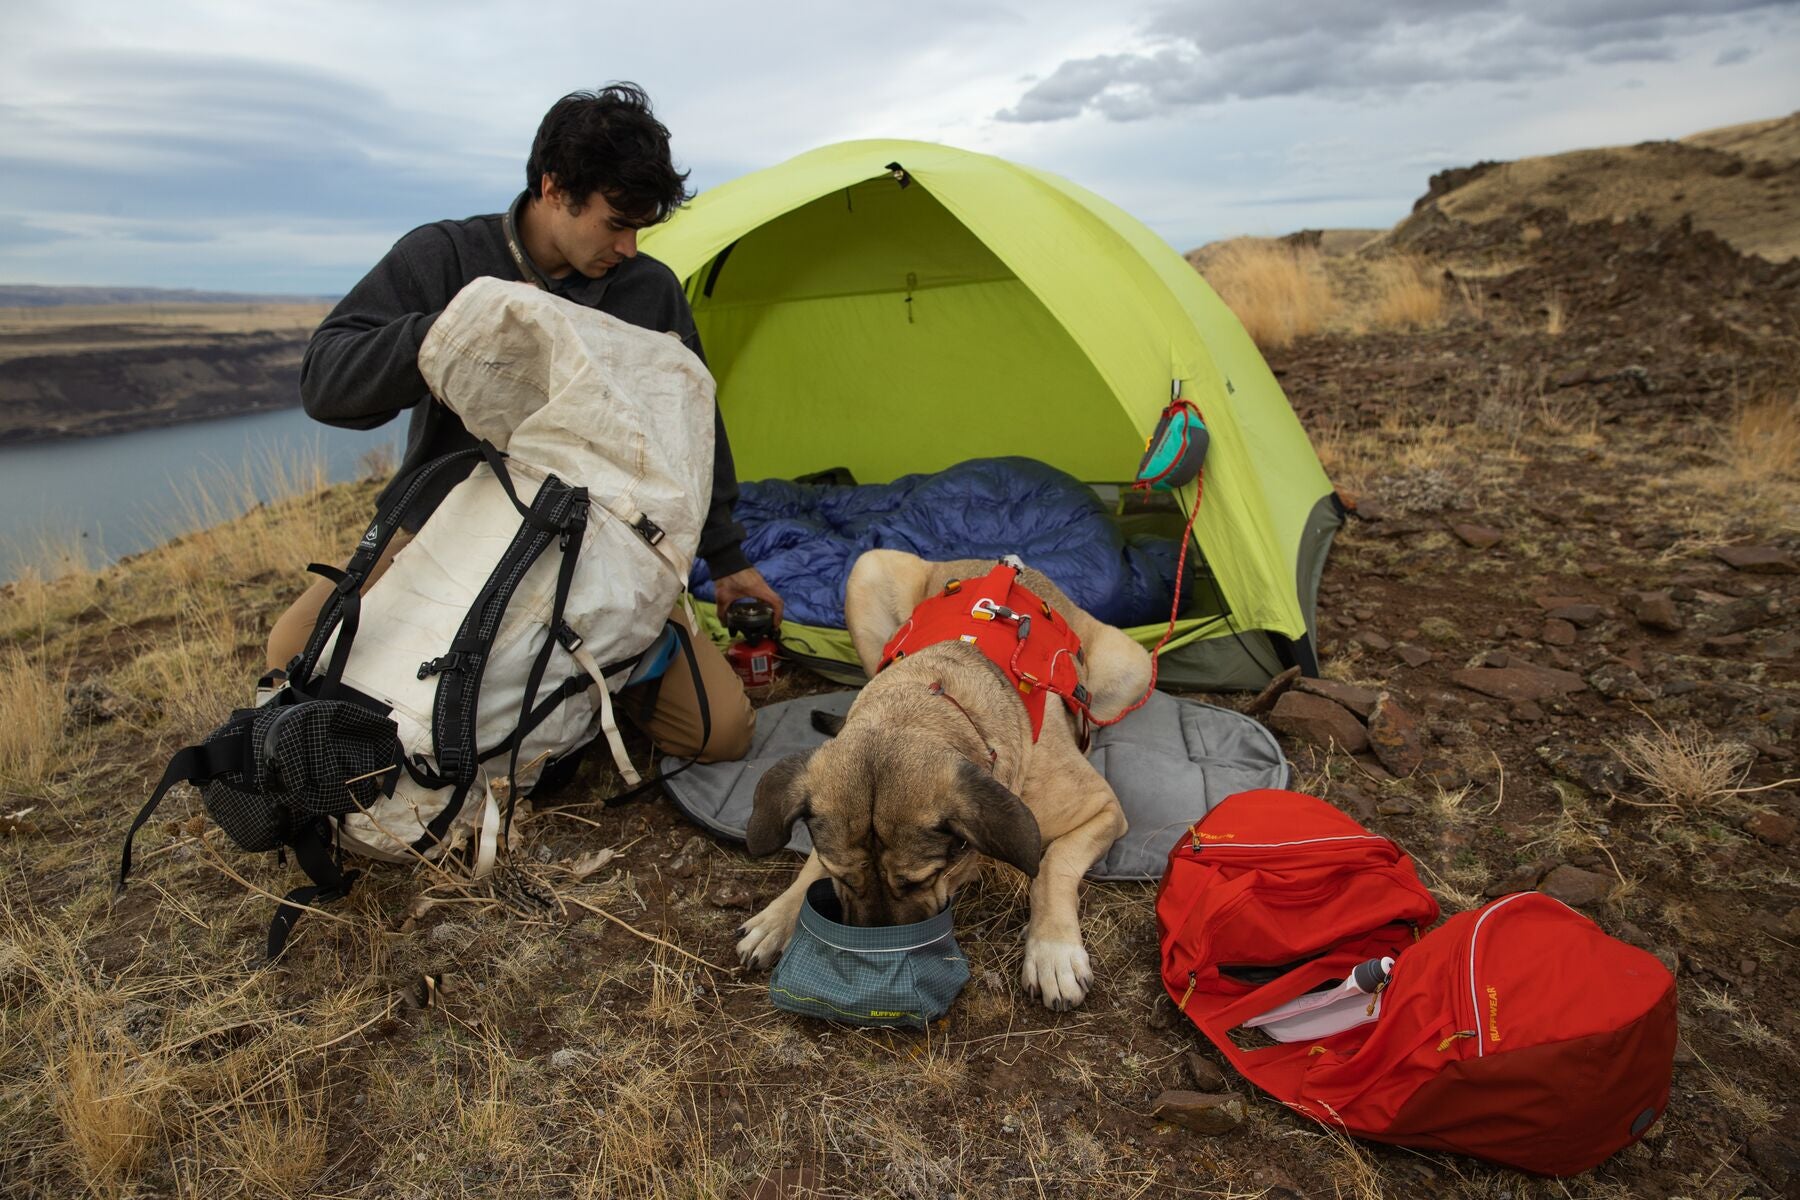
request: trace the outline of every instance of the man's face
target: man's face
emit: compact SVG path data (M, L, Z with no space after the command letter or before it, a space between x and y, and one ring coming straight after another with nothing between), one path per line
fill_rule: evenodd
M567 263L576 271L589 278L598 278L627 258L636 257L639 224L620 214L602 192L596 191L575 206L568 193L547 178L542 189L551 240Z

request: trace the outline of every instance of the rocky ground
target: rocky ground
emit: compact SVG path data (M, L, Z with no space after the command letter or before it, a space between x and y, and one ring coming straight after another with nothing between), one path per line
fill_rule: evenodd
M1794 444L1800 361L1800 270L1741 257L1709 236L1630 225L1574 226L1549 214L1442 235L1451 317L1423 333L1309 337L1270 359L1356 512L1335 547L1320 599L1323 678L1210 701L1257 712L1279 732L1304 787L1401 842L1451 913L1515 888L1543 887L1678 973L1682 1035L1670 1112L1643 1142L1583 1177L1551 1182L1449 1156L1352 1143L1286 1111L1232 1077L1159 989L1152 885L1089 887L1083 914L1099 980L1081 1011L1048 1014L1017 986L1024 897L1016 874L993 868L958 913L974 977L948 1019L924 1035L839 1029L772 1011L763 979L735 969L732 929L786 884L792 864L756 861L697 832L660 800L604 808L617 779L590 764L561 804L529 819L520 856L493 887L465 888L422 871L376 868L338 919L310 919L281 968L255 967L270 896L294 885L292 870L233 850L187 795L171 802L140 843L142 877L114 903L110 862L122 824L171 748L208 727L249 677L267 620L295 587L287 543L256 557L253 542L175 545L67 590L12 588L4 623L9 669L53 684L63 748L7 785L0 871L0 1176L16 1194L219 1195L947 1196L1524 1197L1782 1196L1800 1189L1800 1149L1792 1114L1799 993L1800 580ZM342 540L369 499L367 487L256 520L304 520L317 547ZM1233 1097L1192 1114L1159 1096L1176 1089ZM797 675L778 697L827 686Z

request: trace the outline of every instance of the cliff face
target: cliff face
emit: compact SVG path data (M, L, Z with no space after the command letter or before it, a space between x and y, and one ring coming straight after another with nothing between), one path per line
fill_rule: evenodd
M109 306L84 309L14 309L10 316L0 313L0 444L120 432L298 405L298 368L308 335L325 311L319 306L186 305L178 307Z
M298 371L305 338L266 334L245 336L210 345L98 350L83 353L24 356L0 364L0 444L128 431L180 422L298 405Z

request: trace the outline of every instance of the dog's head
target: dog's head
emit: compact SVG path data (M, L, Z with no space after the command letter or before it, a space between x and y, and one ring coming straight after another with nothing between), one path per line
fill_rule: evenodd
M1035 878L1042 849L1038 824L1023 803L986 770L942 744L885 730L845 735L814 751L787 757L770 768L759 783L746 836L749 853L760 857L785 846L795 820L805 820L819 858L834 882L848 925L864 926L907 924L927 919L943 909L956 889L975 873L978 852L1009 863Z

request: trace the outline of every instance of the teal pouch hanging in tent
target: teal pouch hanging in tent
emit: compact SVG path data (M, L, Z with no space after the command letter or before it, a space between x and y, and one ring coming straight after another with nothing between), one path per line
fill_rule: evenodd
M967 962L953 938L951 906L923 922L899 926L857 927L840 924L841 909L830 879L823 879L809 887L792 939L770 977L770 998L776 1007L811 1016L861 1025L924 1027L945 1013L969 977Z
M1199 410L1190 402L1178 396L1163 411L1157 426L1148 441L1136 475L1137 485L1157 491L1175 491L1192 482L1199 474L1207 449L1209 436Z

